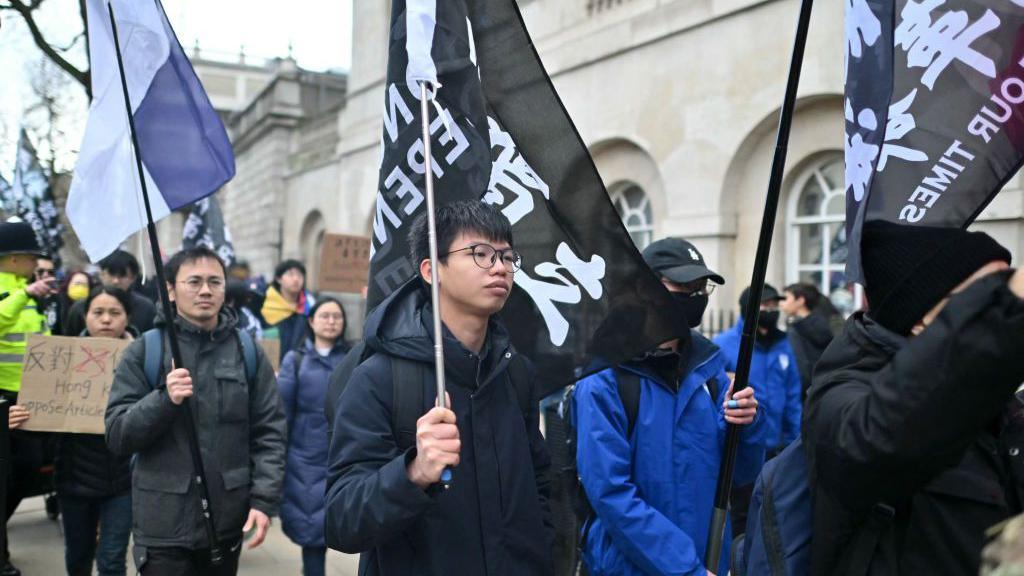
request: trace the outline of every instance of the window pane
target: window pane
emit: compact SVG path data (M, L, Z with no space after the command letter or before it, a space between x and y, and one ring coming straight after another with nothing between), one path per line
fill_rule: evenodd
M623 194L630 208L635 209L640 208L646 198L643 192L639 187L632 186L625 190Z
M846 207L846 202L845 193L837 193L829 197L825 210L825 213L830 216L845 217Z
M848 251L846 239L846 228L844 222L839 222L827 225L830 235L829 253L830 251L830 264L845 264L847 260Z
M822 283L822 272L818 271L802 271L799 275L799 281L803 283L810 283L821 289Z
M815 216L819 215L823 194L815 179L812 177L805 186L803 190L798 205L797 216Z
M845 172L844 161L840 158L825 165L821 170L823 176L832 190L845 190Z
M829 294L837 290L846 289L848 283L845 273L845 268L840 267L830 269L829 274L828 292Z
M822 249L821 240L822 226L818 224L798 225L799 259L799 265L822 264Z

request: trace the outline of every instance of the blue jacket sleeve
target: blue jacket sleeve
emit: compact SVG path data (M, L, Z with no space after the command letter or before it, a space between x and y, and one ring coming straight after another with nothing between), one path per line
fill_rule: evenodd
M650 574L680 575L703 574L703 568L693 541L686 533L642 499L631 476L632 452L628 436L628 426L624 408L620 400L612 371L607 370L580 381L575 388L574 403L577 436L577 465L581 480L589 501L619 550L631 562Z
M741 432L733 479L733 486L744 486L752 483L760 472L765 459L764 436L766 428L763 413L759 410L752 423L744 427ZM716 407L718 417L720 445L724 452L727 424L724 417L724 405L728 398L730 380L723 367L715 377L719 385L719 396ZM755 387L755 399L759 397Z
M784 378L785 406L783 417L782 441L784 445L788 445L799 437L802 413L802 390L799 372L792 349L786 341L784 354L788 354L789 361L785 368Z

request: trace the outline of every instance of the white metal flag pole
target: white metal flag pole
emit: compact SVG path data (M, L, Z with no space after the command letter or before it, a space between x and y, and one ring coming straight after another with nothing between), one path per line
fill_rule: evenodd
M424 156L424 171L427 207L429 248L431 276L431 300L433 316L435 368L437 391L437 405L447 409L444 369L443 336L439 299L438 254L436 222L436 211L434 191L434 176L432 170L432 161L428 88L426 82L420 82L420 93ZM447 490L450 486L453 472L447 467L442 473L441 480L442 486Z

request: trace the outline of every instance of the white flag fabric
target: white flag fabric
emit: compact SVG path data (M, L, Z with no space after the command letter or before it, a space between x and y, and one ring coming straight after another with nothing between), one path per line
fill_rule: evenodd
M93 100L67 204L67 214L85 252L94 263L118 248L121 242L147 224L125 106L113 35L107 5L113 6L146 183L155 221L214 192L235 174L234 156L224 128L176 38L158 0L87 0Z

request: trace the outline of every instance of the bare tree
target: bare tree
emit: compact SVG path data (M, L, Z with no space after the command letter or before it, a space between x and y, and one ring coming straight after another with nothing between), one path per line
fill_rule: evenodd
M46 0L0 0L0 12L7 11L12 11L18 14L26 24L36 45L46 57L83 87L87 95L91 100L90 72L88 68L78 69L68 58L68 54L80 40L84 40L88 52L87 24L87 17L85 0L78 0L80 17L82 21L82 31L66 46L62 47L47 40L37 20L38 10Z
M75 120L81 116L75 113L83 107L80 97L76 98L76 88L71 78L49 59L41 58L27 65L31 95L23 114L23 126L33 136L40 162L45 166L52 177L73 167L72 146L68 138L77 138Z

